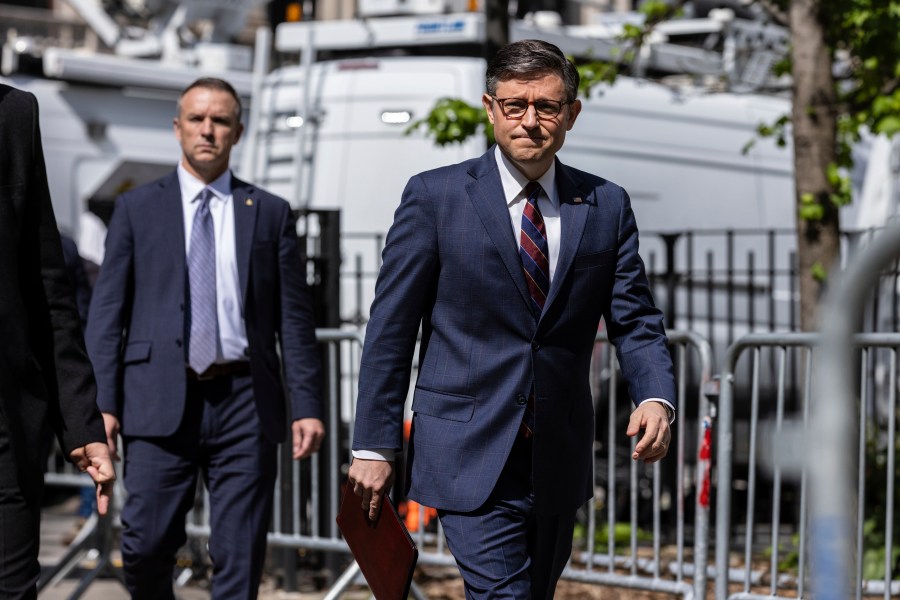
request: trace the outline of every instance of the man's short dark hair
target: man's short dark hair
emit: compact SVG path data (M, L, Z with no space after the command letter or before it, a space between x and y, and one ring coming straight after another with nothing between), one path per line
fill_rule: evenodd
M222 79L210 77L204 77L196 80L184 89L179 96L176 108L176 116L181 115L181 105L183 97L189 92L196 88L201 88L215 90L225 92L232 96L236 104L236 120L240 124L242 115L242 103L236 91L232 85L226 81Z
M556 74L563 80L566 90L566 100L570 102L576 100L580 78L577 70L572 62L568 60L558 47L545 41L530 39L508 44L499 50L491 60L486 73L486 91L492 96L496 96L497 85L501 82L516 78L528 78L550 74Z

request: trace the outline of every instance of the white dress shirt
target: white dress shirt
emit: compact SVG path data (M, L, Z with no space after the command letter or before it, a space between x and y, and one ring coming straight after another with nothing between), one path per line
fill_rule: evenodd
M548 245L549 276L552 283L559 257L561 225L560 221L559 200L555 182L555 161L550 167L537 181L543 188L537 199L538 207L543 217ZM523 188L531 181L521 173L497 147L495 153L505 198L509 212L515 240L520 246L521 221L527 199Z
M214 193L209 206L213 221L216 252L216 291L218 328L217 363L247 360L248 345L241 303L240 285L237 265L233 200L231 186L231 171L228 170L210 184L206 184L191 174L179 163L177 170L181 191L183 213L186 257L190 249L190 242L195 213L199 206L198 195L206 186Z

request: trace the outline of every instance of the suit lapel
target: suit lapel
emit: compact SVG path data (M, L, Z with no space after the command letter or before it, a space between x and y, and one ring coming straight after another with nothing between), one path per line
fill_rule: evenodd
M173 274L174 273L186 272L187 259L186 254L184 212L181 195L181 188L176 170L160 182L160 204L157 215L149 215L154 219L159 219L160 225L159 231L164 235L161 246L168 255ZM183 276L179 281L184 282ZM176 235L170 234L177 231Z
M474 179L466 185L468 197L499 254L523 300L531 311L531 298L526 283L517 243L514 237L510 221L510 217L497 166L493 146L472 167L469 172Z
M557 159L556 166L556 183L560 206L561 231L560 249L556 268L551 285L544 313L556 297L563 282L572 264L583 234L590 204L596 201L592 198L588 197L589 189L581 189L581 182L574 173Z
M250 185L232 176L232 191L235 231L236 256L242 301L246 298L250 263L250 257L253 241L259 202L254 196L255 189Z

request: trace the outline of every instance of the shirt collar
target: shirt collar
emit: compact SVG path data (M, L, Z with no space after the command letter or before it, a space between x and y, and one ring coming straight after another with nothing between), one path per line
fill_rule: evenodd
M520 199L522 191L529 181L502 152L498 145L495 149L495 157L497 162L505 198L508 206L510 206ZM546 195L554 207L558 207L559 201L555 183L555 170L556 164L554 160L544 174L537 180Z
M231 171L228 169L216 179L208 184L202 181L189 172L180 160L177 167L177 172L180 184L183 199L189 203L196 199L200 192L207 187L211 189L216 199L227 199L231 194Z

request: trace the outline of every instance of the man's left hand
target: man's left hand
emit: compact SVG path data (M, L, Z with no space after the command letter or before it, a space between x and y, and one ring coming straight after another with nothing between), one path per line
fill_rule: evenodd
M646 463L652 463L662 459L666 456L671 439L671 432L666 408L662 403L655 401L645 401L638 406L631 416L626 433L629 437L635 436L643 429L644 433L636 445L632 458L636 460L642 460Z
M97 503L97 510L100 515L105 515L108 511L113 492L114 484L116 477L108 445L104 442L94 442L73 450L70 454L71 460L80 471L88 473L96 485Z
M304 458L318 451L325 435L324 424L320 419L314 418L295 419L292 423L292 437L293 451L292 456L294 460Z

